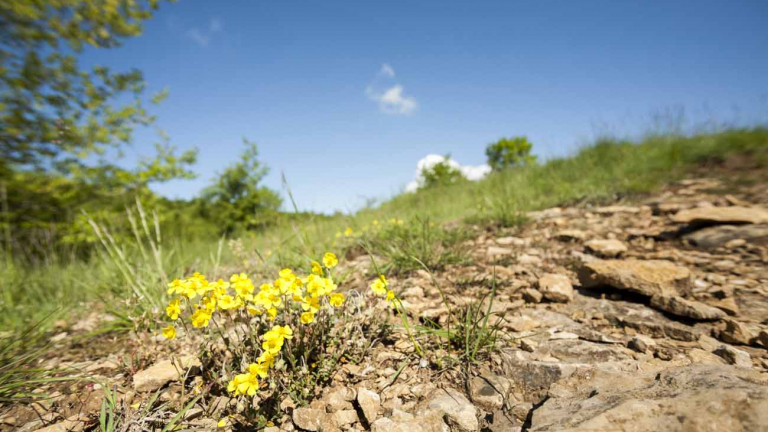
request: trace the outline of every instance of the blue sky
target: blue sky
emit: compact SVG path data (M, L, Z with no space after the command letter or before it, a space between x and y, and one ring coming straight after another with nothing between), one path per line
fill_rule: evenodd
M243 135L259 144L261 159L272 168L265 185L281 190L280 174L284 171L300 208L319 211L355 210L369 197L386 198L399 192L413 178L417 161L429 153L449 154L463 165L484 164L484 146L502 136L528 135L541 159L569 154L601 133L635 136L653 125L653 114L683 108L690 125L712 120L746 124L768 120L768 1L432 1L415 2L182 0L162 7L139 38L129 40L119 49L88 52L82 63L141 69L152 92L168 87L171 96L154 111L162 128L179 148L199 147L198 179L157 185L154 189L170 197L192 197L208 184L216 172L237 159ZM152 130L138 131L125 163L151 152L155 134Z

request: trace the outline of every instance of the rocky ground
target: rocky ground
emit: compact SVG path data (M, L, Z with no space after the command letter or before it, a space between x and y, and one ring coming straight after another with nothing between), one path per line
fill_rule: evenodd
M524 228L496 231L479 231L466 245L474 259L470 265L448 267L434 276L456 307L477 301L497 286L490 322L504 332L487 359L468 368L442 366L440 350L431 350L427 359L418 359L406 338L375 346L359 364L345 364L334 376L331 383L309 406L297 408L290 399L281 405L285 417L267 431L520 431L768 431L768 208L768 186L760 182L734 187L713 179L692 179L670 185L654 196L605 206L577 205L531 213ZM49 367L65 365L122 385L119 397L128 407L160 390L160 400L180 397L179 370L159 353L172 350L151 334L110 336L97 349L84 342L67 342L73 334L95 328L101 315L95 313L53 337L61 340L60 356L49 360ZM61 431L93 428L105 389L92 383L68 383L44 402L28 406L7 406L0 409L0 429ZM448 323L449 315L431 277L422 270L396 281L413 321ZM221 396L203 398L185 416L184 429L215 429L221 411L233 401ZM178 346L183 368L198 361ZM139 419L124 430L143 430ZM194 377L187 377L187 388L198 388ZM169 419L172 413L154 413Z

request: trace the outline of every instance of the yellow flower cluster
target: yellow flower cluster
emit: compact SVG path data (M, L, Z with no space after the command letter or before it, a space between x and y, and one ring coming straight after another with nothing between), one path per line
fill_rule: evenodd
M343 294L335 293L337 286L330 275L330 270L338 265L338 258L332 253L326 253L322 259L323 265L313 261L311 274L304 278L297 277L290 268L279 271L279 277L272 283L262 283L257 293L253 283L245 273L233 274L227 283L221 279L215 282L209 282L204 275L196 272L190 278L173 280L168 286L168 294L179 295L166 306L166 315L173 321L179 320L183 303L194 308L194 312L190 316L191 325L196 328L208 327L210 321L216 312L245 310L251 316L265 314L271 320L275 319L279 310L284 308L287 302L299 303L302 311L300 321L305 325L313 322L316 314L321 308L323 298L328 297L328 305L337 308L342 306L345 299ZM176 332L172 325L163 330L163 335L169 339L175 338ZM195 303L191 302L199 297L199 301Z
M285 340L293 338L293 332L291 328L287 326L276 325L269 331L262 336L263 341L262 345L263 353L257 358L257 362L250 364L246 373L238 374L228 383L227 390L237 396L242 394L250 396L253 396L259 388L259 379L265 379L268 375L269 369L273 367L275 363L275 358L282 348Z

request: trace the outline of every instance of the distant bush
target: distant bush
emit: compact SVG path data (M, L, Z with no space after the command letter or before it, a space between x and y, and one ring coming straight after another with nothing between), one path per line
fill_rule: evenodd
M489 144L486 148L486 154L488 158L488 163L493 170L497 171L512 167L524 166L535 163L537 157L530 154L532 149L533 144L525 136L520 137L502 138L494 143Z
M241 155L239 161L229 166L214 180L212 185L203 191L200 207L200 213L206 219L214 221L222 233L229 233L241 229L257 229L268 225L274 221L282 200L276 192L260 184L269 171L268 167L258 160L258 150L256 144L244 139L245 149Z
M422 175L424 180L423 186L427 188L438 186L442 186L459 183L466 180L460 169L454 166L450 162L450 156L446 156L444 160L429 167L425 167L422 171Z

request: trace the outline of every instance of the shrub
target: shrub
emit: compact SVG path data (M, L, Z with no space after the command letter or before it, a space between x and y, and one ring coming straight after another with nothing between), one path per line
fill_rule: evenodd
M444 186L458 183L466 180L461 171L450 163L450 156L446 156L444 160L422 170L422 175L424 179L424 187L428 188L438 186Z
M512 167L524 166L535 163L537 157L530 154L533 145L525 136L520 137L502 138L486 147L486 154L488 158L488 164L495 170L501 170Z

